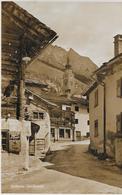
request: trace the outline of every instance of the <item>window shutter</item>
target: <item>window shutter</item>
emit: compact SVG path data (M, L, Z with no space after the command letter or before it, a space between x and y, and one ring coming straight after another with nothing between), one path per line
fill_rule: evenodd
M98 137L98 120L95 120L94 123L94 137Z
M120 118L120 127L121 125L120 131L122 134L122 113L121 111Z
M96 90L94 95L95 99L94 105L95 107L98 106L98 89Z
M116 117L116 122L117 132L121 132L121 128L122 124L121 126L122 120L122 114L118 115Z
M118 81L117 79L117 97L122 97L122 79L121 77Z
M122 97L122 78L119 80L121 80L120 85L120 97Z

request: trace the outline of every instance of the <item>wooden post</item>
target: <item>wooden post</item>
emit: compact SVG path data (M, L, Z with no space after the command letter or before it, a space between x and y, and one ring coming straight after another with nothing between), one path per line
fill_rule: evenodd
M26 170L30 169L29 168L29 140L26 134L26 130L24 126L25 126L24 123L25 123L24 118L24 113L25 97L25 66L30 60L30 58L28 57L24 57L21 65L20 78L20 119L19 117L21 124L22 128L21 133L21 154L24 160L24 164L23 168Z
M21 121L24 120L24 111L25 97L25 65L22 61L21 67L21 71L20 74L21 74L20 79L20 118L19 118Z

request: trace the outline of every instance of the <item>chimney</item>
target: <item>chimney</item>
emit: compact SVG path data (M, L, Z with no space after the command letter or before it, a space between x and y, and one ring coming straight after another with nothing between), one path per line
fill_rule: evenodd
M114 53L115 57L121 53L122 53L122 35L119 34L115 36L114 39Z

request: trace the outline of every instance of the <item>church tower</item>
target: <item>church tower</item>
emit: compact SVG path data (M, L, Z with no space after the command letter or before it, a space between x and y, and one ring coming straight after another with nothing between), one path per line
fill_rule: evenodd
M67 57L67 64L65 66L65 70L63 78L63 87L64 95L66 95L69 99L72 95L74 90L74 74L72 70L72 68L69 61L69 54Z

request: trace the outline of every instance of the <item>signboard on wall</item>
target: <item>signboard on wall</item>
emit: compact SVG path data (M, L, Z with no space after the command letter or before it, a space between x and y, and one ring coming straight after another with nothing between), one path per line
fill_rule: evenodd
M9 134L9 152L18 153L21 151L21 145L20 132L16 131L11 131Z

